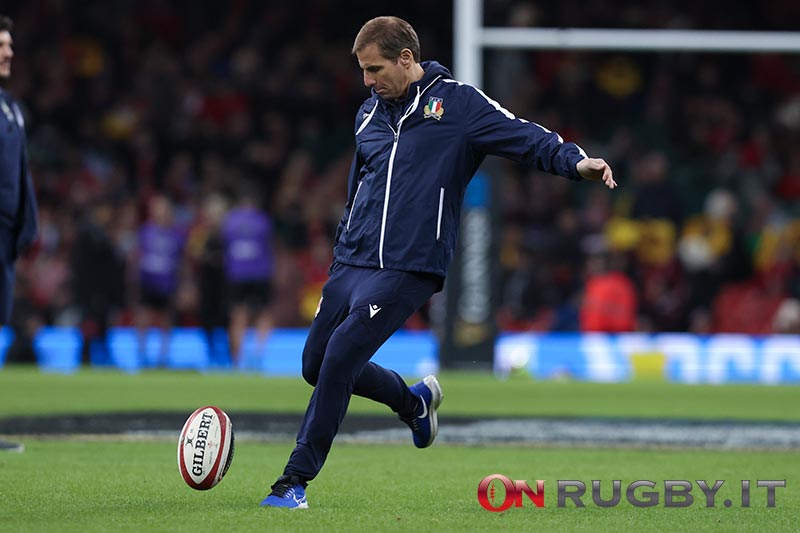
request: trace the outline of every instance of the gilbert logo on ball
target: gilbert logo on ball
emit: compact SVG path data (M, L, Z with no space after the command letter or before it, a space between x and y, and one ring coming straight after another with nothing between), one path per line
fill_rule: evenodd
M182 428L178 442L177 455L179 470L184 481L192 488L199 490L206 490L216 486L226 473L232 461L234 450L234 440L232 424L227 414L216 406L206 406L197 409L191 414Z

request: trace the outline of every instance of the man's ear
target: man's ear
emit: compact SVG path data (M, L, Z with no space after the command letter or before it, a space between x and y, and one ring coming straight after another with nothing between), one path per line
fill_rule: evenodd
M410 66L413 60L413 55L410 49L406 48L401 51L399 59L401 64L405 67Z

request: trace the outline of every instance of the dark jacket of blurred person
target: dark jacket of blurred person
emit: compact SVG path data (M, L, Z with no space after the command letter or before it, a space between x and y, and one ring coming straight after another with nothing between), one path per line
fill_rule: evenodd
M37 208L34 189L28 165L24 119L20 108L8 92L0 87L0 326L9 323L13 301L15 274L14 264L23 251L34 241L37 231ZM13 54L11 32L13 25L9 18L0 15L0 83L10 77Z
M71 260L72 264L74 299L81 312L84 341L82 357L84 363L89 362L92 350L96 355L91 358L94 362L101 363L107 361L108 351L106 344L106 337L111 313L124 304L125 268L125 261L115 244L109 228L113 218L113 207L108 202L100 202L89 210L88 214L80 224Z
M203 208L203 219L200 225L193 229L189 241L190 252L194 256L198 267L200 295L200 321L205 334L213 365L222 365L227 363L228 347L224 346L225 338L218 342L218 330L222 331L227 327L228 319L226 300L225 250L221 232L222 222L227 209L226 203L222 195L214 194L205 200Z
M678 193L673 182L669 178L669 160L663 152L657 151L652 151L641 157L634 165L634 195L631 215L636 219L667 219L677 226L681 223L684 215L684 210Z

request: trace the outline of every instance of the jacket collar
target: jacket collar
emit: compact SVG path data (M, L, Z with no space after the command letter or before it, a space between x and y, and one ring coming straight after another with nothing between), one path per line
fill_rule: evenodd
M410 84L406 96L403 98L395 100L386 100L373 89L372 94L385 103L392 106L400 106L404 108L413 101L417 94L417 88L419 88L419 93L422 94L436 81L441 78L452 78L450 71L439 63L435 61L425 61L420 63L424 71L423 77L419 80Z

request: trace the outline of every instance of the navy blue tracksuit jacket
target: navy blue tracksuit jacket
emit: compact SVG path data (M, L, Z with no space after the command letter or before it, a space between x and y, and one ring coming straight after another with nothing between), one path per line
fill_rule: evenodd
M12 243L2 242L3 246L10 245L13 259L17 258L24 249L32 243L37 231L37 209L33 186L28 166L24 122L22 114L14 99L6 92L0 88L0 229L11 232Z
M334 255L337 262L358 266L432 273L444 277L454 254L464 193L468 183L486 155L492 154L520 162L533 163L540 170L580 181L575 165L587 155L575 143L565 143L559 135L539 125L516 117L477 88L453 80L449 71L437 62L421 62L425 74L421 80L411 85L406 100L399 102L386 100L374 92L362 105L356 117L355 130L357 148L350 171L346 210L337 230Z
M9 322L13 298L15 276L14 263L24 249L34 241L37 231L37 209L33 186L28 166L24 121L22 114L18 106L8 93L0 88L0 327Z

